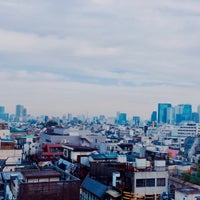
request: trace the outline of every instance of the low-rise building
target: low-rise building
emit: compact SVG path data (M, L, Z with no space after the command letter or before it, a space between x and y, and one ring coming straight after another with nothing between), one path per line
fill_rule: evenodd
M80 192L80 180L73 176L55 168L49 169L28 169L30 170L21 169L16 172L3 173L2 175L4 179L6 187L6 196L10 196L10 199L25 200L29 199L30 200L40 200L44 199L53 200L66 200L64 199L73 200L78 200Z
M76 162L80 163L80 161L81 157L82 157L86 156L87 157L92 153L96 152L98 150L95 148L93 148L85 146L72 145L68 144L63 144L63 157L67 160L72 162Z

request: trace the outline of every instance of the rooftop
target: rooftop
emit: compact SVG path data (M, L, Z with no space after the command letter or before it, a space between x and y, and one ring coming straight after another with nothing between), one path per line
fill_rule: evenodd
M98 197L101 198L103 197L108 188L107 186L87 176L83 182L82 184L82 188L88 191Z
M119 154L113 153L109 153L111 154L92 154L91 157L95 160L102 160L113 159L117 159L118 155Z
M88 152L89 151L93 151L98 150L96 148L92 148L87 146L81 146L68 144L64 144L63 147L64 148L70 149L74 151L84 151Z
M200 190L196 189L197 188L187 187L183 187L176 190L178 191L185 194L200 194Z
M55 170L52 169L48 170L50 169L46 170L39 170L35 169L37 170L22 170L21 172L25 178L42 178L57 177L61 177L61 174Z

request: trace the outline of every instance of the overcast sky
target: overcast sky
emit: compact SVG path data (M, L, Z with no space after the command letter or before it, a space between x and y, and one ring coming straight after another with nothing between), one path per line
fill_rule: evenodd
M117 111L126 112L129 116L138 115L144 118L149 118L153 110L157 110L157 103L162 102L171 103L175 105L182 103L189 103L193 105L193 112L200 103L200 0L169 0L165 1L157 0L39 0L0 0L0 88L1 92L0 99L0 105L6 106L6 111L14 113L16 104L22 104L28 109L28 113L35 115L45 114L50 115L63 115L69 113L76 115L81 114L115 116Z

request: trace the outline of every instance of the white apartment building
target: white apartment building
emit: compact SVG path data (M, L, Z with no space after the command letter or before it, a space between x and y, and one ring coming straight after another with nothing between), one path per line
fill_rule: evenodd
M135 165L136 169L132 174L132 193L135 194L139 195L140 197L144 197L150 199L159 198L162 194L167 193L168 193L168 172L166 169L166 164L165 160L155 160L154 162L154 166L149 165L149 162L144 158L140 159L136 159L136 161Z

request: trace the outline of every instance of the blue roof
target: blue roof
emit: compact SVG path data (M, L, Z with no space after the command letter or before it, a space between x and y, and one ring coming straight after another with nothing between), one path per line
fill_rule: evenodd
M11 136L6 136L5 138L1 138L2 141L6 141L10 142L13 141L11 142L16 141L12 138L9 137Z
M38 137L34 134L28 134L26 135L20 135L16 137L19 138L26 139L29 138L36 138Z
M86 190L94 195L99 198L103 198L105 194L108 189L109 188L105 185L87 176L84 180L82 184L82 188Z
M91 157L95 160L106 160L113 159L117 159L118 155L119 154L113 153L109 153L111 154L91 154Z
M28 134L26 135L25 135L21 138L35 138L38 137L33 134Z

